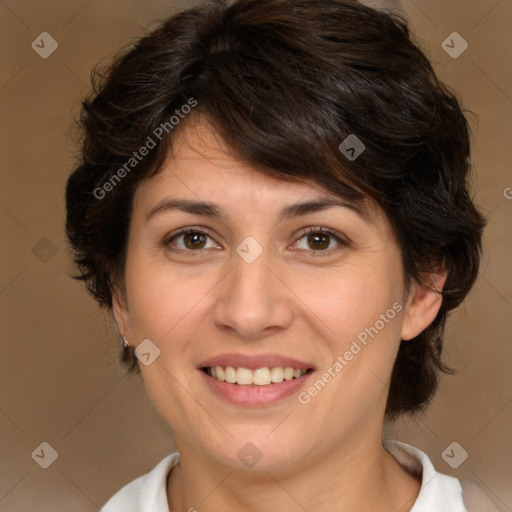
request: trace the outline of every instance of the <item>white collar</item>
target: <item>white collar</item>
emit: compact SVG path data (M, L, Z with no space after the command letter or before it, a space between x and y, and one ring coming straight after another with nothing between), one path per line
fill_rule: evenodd
M415 476L421 476L421 487L420 492L410 512L441 512L445 511L456 512L467 512L462 497L462 486L458 479L437 472L429 458L424 452L412 446L397 441L383 440L383 447L399 462L402 467Z
M462 488L458 479L437 472L426 454L414 447L397 441L383 440L383 446L407 471L421 477L421 490L413 507L410 512L468 512L463 503L462 496ZM179 453L174 453L164 458L148 473L136 479L125 486L108 501L100 512L169 512L167 496L167 477L172 468L178 464L180 460Z

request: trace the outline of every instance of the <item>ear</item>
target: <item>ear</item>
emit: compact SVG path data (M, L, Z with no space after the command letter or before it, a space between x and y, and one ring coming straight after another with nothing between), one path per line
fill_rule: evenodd
M440 292L443 288L447 275L446 271L439 273L425 273L421 274L421 282L415 282L412 286L408 297L402 324L401 335L401 340L409 340L417 336L433 322L442 304L442 296Z
M129 345L133 345L132 340L133 339L129 312L126 298L126 294L117 287L114 287L112 294L112 313L120 335L128 341Z

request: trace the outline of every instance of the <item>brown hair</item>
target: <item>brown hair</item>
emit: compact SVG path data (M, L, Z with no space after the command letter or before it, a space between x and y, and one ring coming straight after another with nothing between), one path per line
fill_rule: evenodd
M84 102L80 121L83 132L81 161L67 183L67 232L81 275L93 297L102 305L111 307L113 284L123 279L125 254L133 193L139 181L158 172L170 145L174 130L161 130L161 141L132 169L123 173L119 171L144 143L185 104L197 101L195 110L209 119L237 158L282 179L310 179L333 192L358 202L370 197L384 210L400 245L406 281L420 280L420 273L442 266L447 272L441 309L432 324L413 340L402 342L393 371L386 412L388 418L423 409L436 391L439 370L450 371L440 360L446 315L464 299L477 276L484 222L468 195L467 180L470 167L469 127L456 98L437 78L425 55L412 43L407 24L396 16L347 0L240 0L229 6L218 0L175 14L118 59L102 74L96 71L93 95ZM351 161L338 147L352 133L366 146L363 153ZM130 348L122 356L132 369L139 367ZM108 180L115 186L103 187Z

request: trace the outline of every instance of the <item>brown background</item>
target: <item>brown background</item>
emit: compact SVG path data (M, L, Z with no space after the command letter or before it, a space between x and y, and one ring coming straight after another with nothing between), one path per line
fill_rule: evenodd
M138 377L127 376L117 362L118 341L109 317L98 309L80 285L68 277L72 270L63 235L63 191L66 178L72 168L74 151L69 131L80 100L89 91L89 70L102 58L112 54L131 37L142 35L155 19L163 19L180 7L191 5L188 1L57 0L41 2L32 0L6 0L0 4L1 44L0 108L2 113L0 223L3 244L0 289L1 314L0 389L0 512L67 510L77 512L95 511L122 485L147 471L174 449L171 431L154 408ZM512 0L404 0L402 4L422 47L431 58L440 77L456 89L465 107L478 114L471 121L474 130L475 198L490 220L485 235L485 256L479 280L464 305L452 316L447 337L446 358L460 371L457 377L445 377L435 401L425 417L386 428L386 436L413 444L428 452L439 471L462 478L471 478L512 511L512 388L511 384L512 336L512 280L510 271L512 220L512 188L511 116L512 112ZM455 30L469 42L469 50L454 60L441 48L441 42ZM455 471L441 458L442 451L455 440L469 453L469 458ZM47 469L40 468L30 455L45 440L58 452L58 459ZM41 32L48 32L58 43L58 49L44 60L30 46Z

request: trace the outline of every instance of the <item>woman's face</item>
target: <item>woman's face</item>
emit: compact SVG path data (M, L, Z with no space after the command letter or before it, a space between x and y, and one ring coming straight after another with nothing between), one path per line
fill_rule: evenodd
M126 264L125 298L115 297L115 311L119 325L132 346L147 340L138 352L144 382L157 408L174 430L179 450L193 450L230 467L250 467L257 459L258 469L281 469L326 453L381 432L390 374L407 318L400 251L382 212L373 206L362 213L313 183L283 182L237 161L226 151L205 122L178 134L161 173L142 182L135 193ZM161 354L155 359L155 345ZM207 367L214 367L215 377Z

